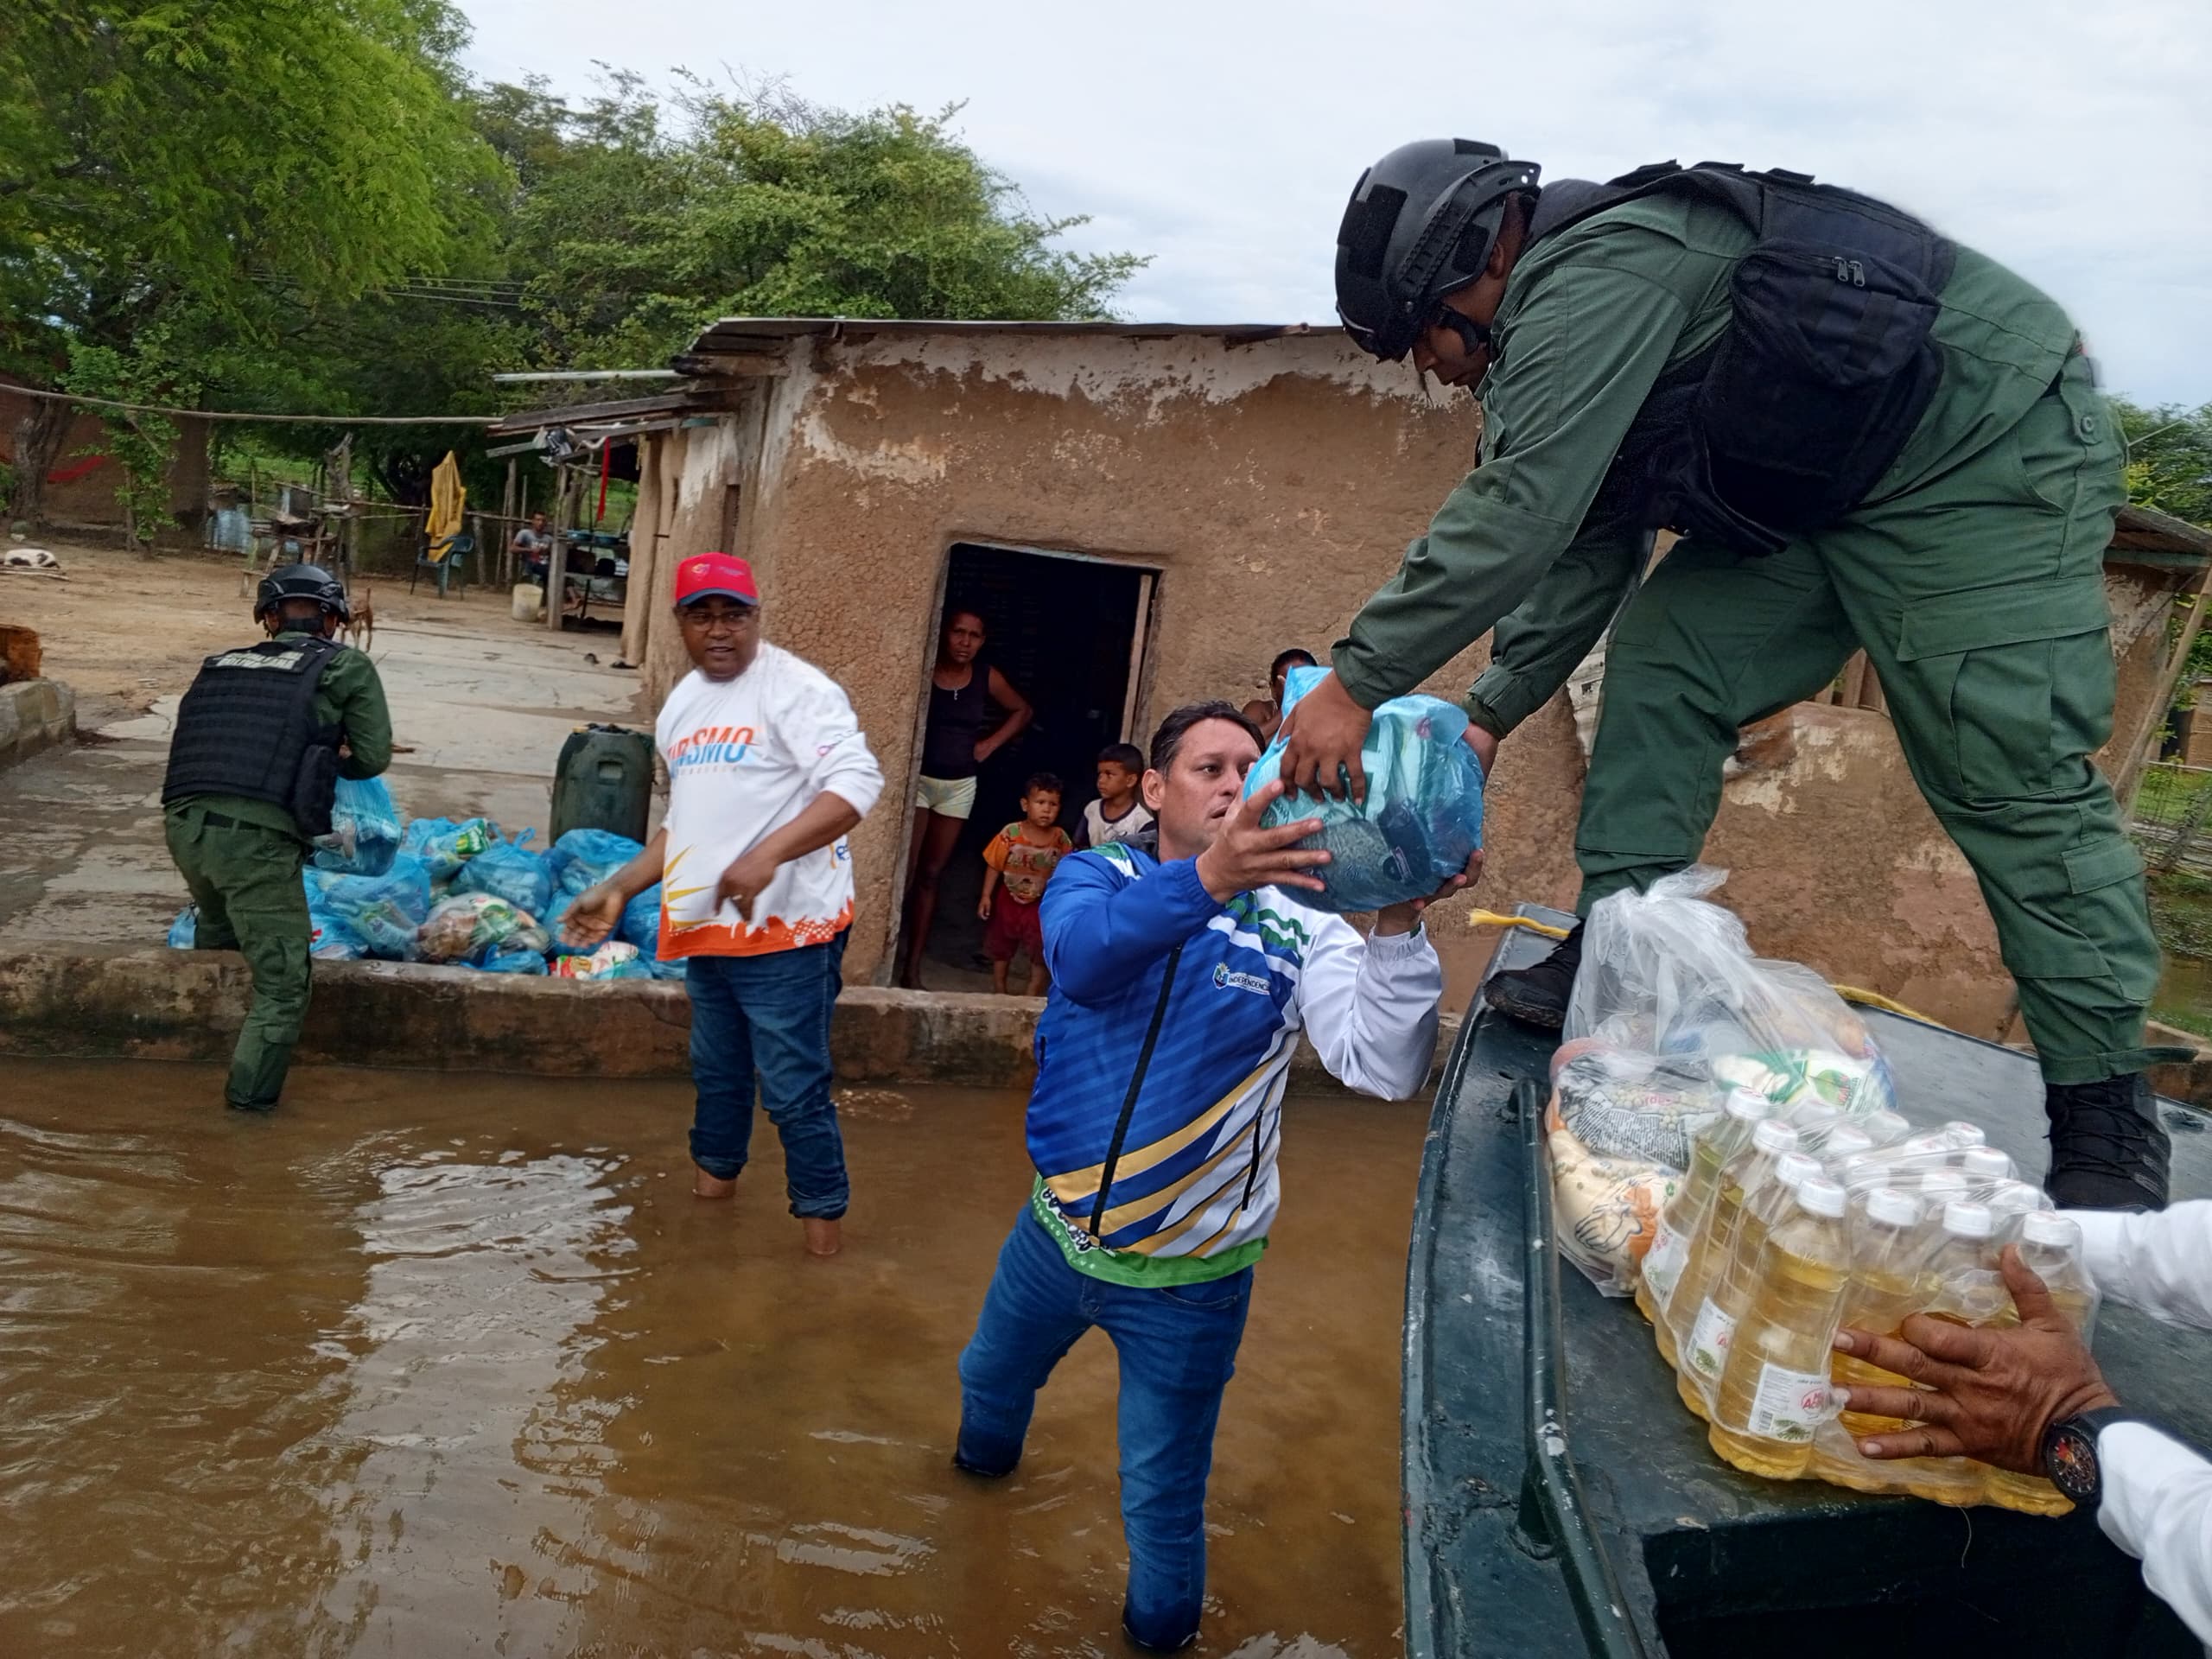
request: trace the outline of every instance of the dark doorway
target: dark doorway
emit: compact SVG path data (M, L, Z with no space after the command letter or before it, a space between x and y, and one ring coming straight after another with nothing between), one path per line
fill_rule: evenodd
M1035 716L1020 736L985 762L979 774L976 805L942 878L921 979L925 989L988 989L989 971L981 955L983 925L976 916L985 843L1017 816L1026 780L1038 772L1052 772L1064 783L1061 824L1073 834L1085 804L1095 797L1095 762L1103 747L1129 736L1154 572L1143 568L1079 556L961 543L950 549L944 607L931 621L930 661L946 615L955 609L978 611L987 625L982 657L1032 702Z

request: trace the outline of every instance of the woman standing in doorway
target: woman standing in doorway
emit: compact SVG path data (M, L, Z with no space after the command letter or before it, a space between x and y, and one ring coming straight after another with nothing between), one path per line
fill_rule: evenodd
M919 989L919 969L936 909L938 883L975 804L979 766L1028 725L1033 711L1026 698L981 655L986 637L984 620L973 609L954 608L946 617L932 673L907 871L906 912L899 984ZM999 723L986 733L991 704L1006 712Z
M1318 666L1315 657L1305 649L1293 647L1278 653L1269 670L1270 699L1249 701L1242 712L1258 727L1263 742L1272 740L1281 722L1286 691L1286 675L1292 666Z

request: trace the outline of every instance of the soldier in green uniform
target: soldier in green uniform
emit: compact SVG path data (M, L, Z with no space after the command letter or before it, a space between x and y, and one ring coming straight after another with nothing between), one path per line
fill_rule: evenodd
M312 837L328 832L336 778L372 778L386 770L391 754L391 721L380 680L369 658L333 639L348 610L342 584L315 565L296 564L275 569L258 584L254 614L270 637L261 644L209 657L180 705L163 792L168 845L197 906L195 948L241 950L252 976L253 999L234 1052L225 1097L232 1109L265 1113L276 1107L307 1010L310 988L310 923L301 874Z
M1578 907L1688 865L1700 853L1739 727L1817 693L1861 647L1878 671L1905 756L1923 796L1978 874L2045 1079L2052 1153L2047 1185L2062 1205L2122 1208L2164 1205L2168 1150L2145 1079L2144 1014L2159 969L2139 861L2090 756L2110 735L2115 685L2101 566L2121 493L2122 441L2069 319L2015 274L1890 207L1789 174L1663 163L1604 185L1538 182L1538 168L1470 140L1435 140L1396 149L1360 180L1338 238L1337 287L1344 325L1367 349L1481 393L1484 416L1480 463L1334 647L1335 674L1294 711L1282 776L1296 788L1362 789L1357 753L1374 705L1416 684L1493 626L1493 659L1465 700L1482 758L1550 697L1611 624L1603 702L1575 845L1583 882ZM1560 1026L1580 961L1580 928L1543 963L1488 986L1491 1004L1540 1027ZM1645 579L1656 527L1684 535Z

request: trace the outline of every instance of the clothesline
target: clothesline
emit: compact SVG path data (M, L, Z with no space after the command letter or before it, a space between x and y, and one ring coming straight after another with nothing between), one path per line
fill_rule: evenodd
M468 416L456 415L385 416L327 414L268 413L209 410L156 404L137 404L77 393L0 383L0 393L11 393L35 399L66 402L133 412L209 420L331 425L403 425L461 424L489 427L505 417L495 415Z

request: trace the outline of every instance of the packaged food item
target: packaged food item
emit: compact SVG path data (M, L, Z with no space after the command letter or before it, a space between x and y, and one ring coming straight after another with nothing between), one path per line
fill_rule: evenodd
M494 951L531 951L543 957L550 944L543 929L531 915L487 893L452 893L435 902L416 933L414 954L417 959L436 963L458 963L480 966Z
M551 970L556 976L582 980L651 977L649 968L635 945L619 940L608 940L587 955L571 955L555 958Z
M409 821L402 835L400 851L414 855L425 863L434 881L451 880L464 862L496 842L500 836L497 824L481 817L459 821L445 818L419 818Z
M1366 779L1365 800L1286 794L1270 805L1262 821L1271 827L1317 817L1322 827L1299 845L1328 849L1332 861L1314 871L1324 887L1300 894L1301 900L1338 912L1369 911L1426 896L1463 869L1481 841L1483 771L1465 736L1469 721L1462 709L1437 698L1415 695L1389 699L1376 707L1360 756ZM1278 734L1245 777L1247 797L1278 778L1289 731ZM1294 724L1297 702L1332 672L1319 667L1292 668L1286 678L1286 725Z
M1648 1164L1599 1155L1563 1128L1548 1135L1554 1199L1554 1231L1561 1251L1606 1296L1628 1296L1636 1283L1637 1266L1649 1247L1660 1213L1675 1187L1675 1172Z
M1554 1097L1560 1123L1593 1152L1681 1170L1688 1167L1692 1136L1719 1116L1721 1096L1701 1064L1600 1045L1588 1045L1554 1071Z
M453 878L451 893L487 893L535 917L545 914L556 887L545 860L519 842L501 841L493 843L467 859Z

